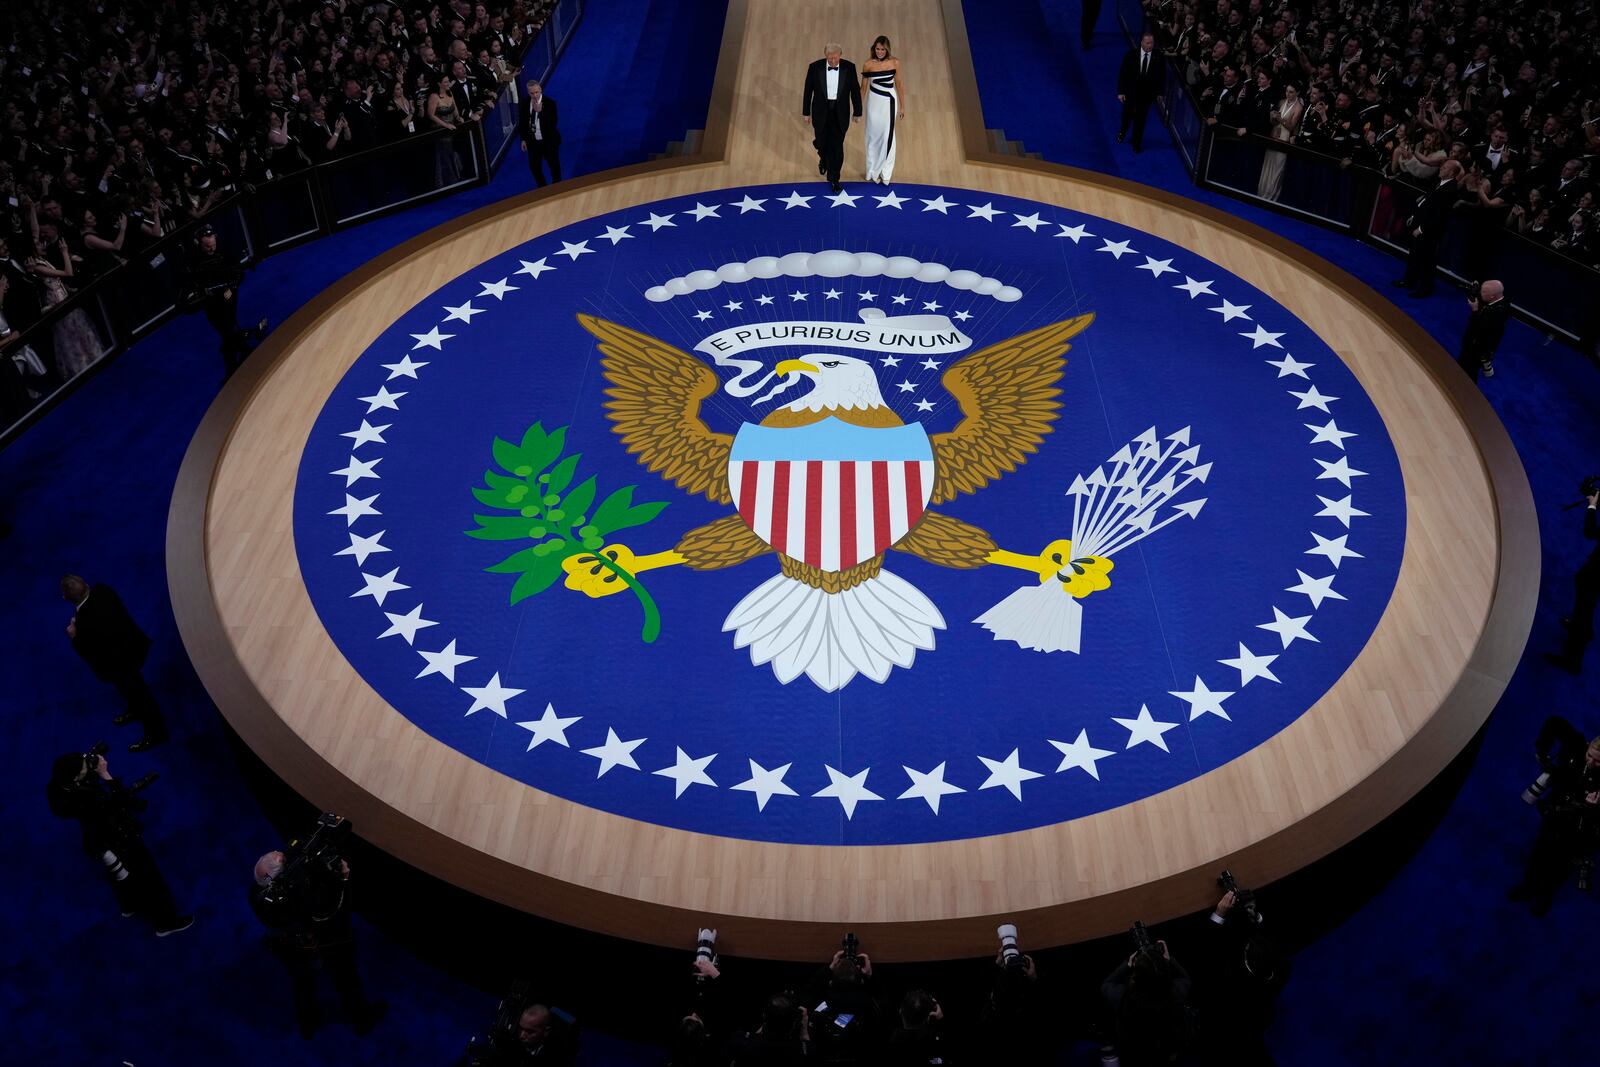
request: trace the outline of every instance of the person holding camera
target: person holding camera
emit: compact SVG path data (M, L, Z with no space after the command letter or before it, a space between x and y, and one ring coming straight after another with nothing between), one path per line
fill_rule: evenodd
M238 294L244 275L243 265L222 253L216 230L207 223L199 229L193 249L184 267L185 301L188 310L201 310L219 337L225 380L235 372L259 341L266 326L265 318L249 331L238 323Z
M782 992L770 996L762 1007L760 1026L753 1032L736 1033L729 1038L725 1058L730 1067L791 1067L808 1062L813 1057L811 1023L808 1011L797 1002L792 993Z
M569 1067L577 1062L580 1041L577 1021L566 1012L530 998L530 985L519 981L501 1002L496 1023L482 1041L474 1040L457 1063L457 1067Z
M1481 371L1484 377L1494 377L1493 359L1509 319L1510 305L1504 298L1504 287L1500 281L1491 279L1482 282L1469 293L1468 300L1470 311L1458 354L1458 364L1476 382Z
M1033 957L1020 951L1015 924L1004 924L998 928L1000 948L995 957L990 990L980 1012L979 1024L985 1050L997 1061L1027 1063L1046 1059L1048 1034L1044 1025L1037 969Z
M1271 1067L1273 1061L1263 1038L1274 1017L1277 1000L1290 975L1290 958L1263 934L1260 913L1256 910L1253 893L1230 884L1209 916L1206 950L1202 954L1204 965L1199 988L1203 992L1202 1033L1207 1062L1240 1067Z
M1596 543L1585 562L1576 573L1574 606L1571 613L1564 621L1567 628L1567 635L1562 649L1557 653L1545 655L1546 661L1574 675L1580 672L1585 649L1593 639L1596 608L1600 600L1600 514L1596 511L1600 503L1600 476L1584 480L1582 487L1586 508L1582 536Z
M832 1062L864 1062L861 1058L869 1043L875 1038L878 1019L877 1003L871 988L873 974L870 956L857 950L859 943L852 933L844 939L843 947L834 953L829 963L816 974L807 988L806 1003L811 1005L812 1035Z
M1188 1005L1192 981L1184 968L1172 958L1165 941L1145 942L1110 974L1101 986L1101 998L1106 1020L1106 1028L1116 1052L1110 1061L1125 1067L1152 1067L1174 1063L1187 1046L1191 1028ZM1109 1062L1103 1049L1102 1063Z
M922 989L911 989L903 996L882 1062L898 1067L922 1067L951 1064L949 1043L942 1031L944 1016L942 1006L932 994Z
M692 984L684 1012L677 1019L670 1036L668 1067L710 1067L721 1063L720 1049L725 1003L719 960L715 953L716 929L702 927L698 932L693 968L689 975Z
M309 1039L322 1023L314 978L319 969L328 975L357 1034L369 1033L388 1010L384 1001L368 1001L356 963L348 897L349 864L329 848L318 848L315 834L312 841L288 855L281 851L266 852L256 863L249 898L251 909L267 929L267 944L289 973L295 1014L300 1036Z
M46 792L52 814L79 822L84 853L102 864L124 918L138 913L151 924L158 938L189 929L195 917L179 914L170 889L142 837L142 824L137 815L146 805L135 794L154 779L152 775L127 787L111 775L103 743L84 753L69 753L56 758Z
M1510 900L1527 903L1536 917L1546 914L1560 885L1577 867L1580 887L1586 891L1596 852L1600 850L1600 735L1586 742L1580 729L1559 716L1550 716L1542 726L1534 746L1543 771L1521 798L1539 809L1542 822L1520 883L1507 893Z

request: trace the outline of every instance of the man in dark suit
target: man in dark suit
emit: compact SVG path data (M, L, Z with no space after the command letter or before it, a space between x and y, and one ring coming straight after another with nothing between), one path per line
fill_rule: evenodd
M167 739L167 728L162 714L141 673L151 642L131 617L116 592L104 584L89 586L80 576L66 575L60 582L61 596L77 609L66 629L74 650L89 666L97 678L112 685L125 700L126 710L112 720L115 726L138 721L143 727L143 736L129 748L133 752L143 751Z
M1406 223L1412 239L1405 274L1396 284L1410 290L1413 297L1426 297L1432 293L1438 253L1451 214L1460 196L1460 179L1464 168L1458 160L1448 159L1439 168L1437 184L1418 200Z
M1585 563L1579 569L1575 577L1575 599L1572 613L1564 621L1567 628L1567 636L1561 652L1546 655L1546 660L1559 668L1574 674L1580 673L1585 649L1594 637L1596 609L1600 602L1600 510L1600 492L1592 492L1586 495L1586 509L1582 533L1585 538L1596 543Z
M838 44L825 45L824 58L813 62L808 69L802 96L802 114L814 131L813 144L819 155L818 173L826 176L835 194L841 191L840 175L843 165L845 138L852 120L860 121L863 107L857 70L853 63L842 60L842 50Z
M1503 284L1496 279L1482 281L1477 293L1469 295L1468 302L1471 310L1458 355L1458 364L1477 382L1480 369L1485 377L1493 377L1493 358L1507 324L1510 306L1504 298Z
M1146 32L1142 37L1138 48L1130 50L1122 62L1118 77L1117 98L1122 104L1121 122L1117 142L1123 143L1131 124L1134 152L1141 152L1143 135L1149 107L1163 91L1165 74L1163 57L1155 50L1154 34Z
M1498 176L1501 170L1516 163L1516 155L1508 143L1508 132L1504 126L1497 126L1490 132L1489 139L1476 147L1473 151L1473 159L1478 165L1481 172L1492 178Z
M559 153L561 138L556 101L543 94L541 83L530 79L526 84L526 95L520 106L518 129L522 150L527 156L531 172L537 186L542 187L546 184L544 170L547 164L551 183L560 181L562 177Z

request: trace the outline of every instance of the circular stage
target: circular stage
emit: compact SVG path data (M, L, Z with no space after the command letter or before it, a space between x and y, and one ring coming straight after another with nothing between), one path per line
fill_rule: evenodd
M919 121L903 127L898 185L795 183L809 151L800 125L774 113L756 72L804 67L787 8L732 4L705 156L596 176L488 209L382 256L284 325L217 402L190 451L174 503L168 558L180 624L204 681L244 739L295 787L401 858L473 891L595 930L675 943L694 925L721 925L728 952L813 957L853 926L887 959L984 952L996 921L1015 918L1035 945L1077 939L1202 906L1224 863L1258 884L1298 868L1376 823L1431 778L1483 722L1521 653L1537 584L1536 534L1521 466L1484 402L1421 331L1355 280L1236 220L1095 175L983 155L958 4L923 3L892 12L918 68Z

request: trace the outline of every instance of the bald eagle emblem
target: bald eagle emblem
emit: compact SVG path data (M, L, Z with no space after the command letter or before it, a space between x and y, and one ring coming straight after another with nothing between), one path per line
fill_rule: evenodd
M722 628L756 665L768 665L781 684L805 676L826 693L841 689L859 674L878 682L935 646L935 631L947 628L942 613L920 590L885 566L888 553L901 552L947 568L970 569L995 565L1029 571L1065 600L1106 586L1110 560L1072 557L1070 540L1055 540L1036 553L1008 552L988 532L936 509L1019 468L1053 430L1069 341L1094 320L1089 313L1033 330L974 352L949 366L941 382L965 417L952 431L929 435L920 423L906 424L883 400L872 364L855 356L822 352L780 362L772 370L786 381L809 381L811 390L730 435L710 429L700 415L701 404L721 389L719 377L707 363L655 337L581 313L578 320L597 340L607 383L606 414L627 449L643 466L686 491L730 507L729 515L687 532L669 549L641 555L618 543L562 560L566 587L596 598L622 592L628 577L669 565L709 571L776 554L778 569L730 609Z

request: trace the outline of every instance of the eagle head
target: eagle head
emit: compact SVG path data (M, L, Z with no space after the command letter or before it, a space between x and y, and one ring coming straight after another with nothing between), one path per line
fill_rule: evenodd
M812 353L800 359L789 359L779 362L774 369L779 375L798 374L814 382L814 387L805 395L783 407L787 410L797 412L834 410L838 411L863 410L886 407L880 391L873 366L863 359L831 353Z

